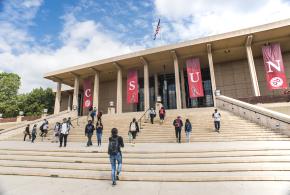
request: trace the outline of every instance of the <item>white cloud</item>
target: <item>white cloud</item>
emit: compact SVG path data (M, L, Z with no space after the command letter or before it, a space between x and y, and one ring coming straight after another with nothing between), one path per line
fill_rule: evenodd
M63 42L62 46L55 50L39 45L29 48L29 44L24 41L27 39L26 32L15 28L10 28L13 30L8 30L11 36L7 36L8 39L0 39L0 48L3 50L0 54L0 70L15 72L21 76L22 80L21 92L26 92L34 88L41 86L50 86L55 87L52 82L44 79L43 78L44 73L54 70L60 69L71 66L88 62L99 59L105 58L130 52L139 48L138 47L125 45L108 34L102 31L102 26L91 20L88 20L80 22L72 15L70 14L64 17L64 28L60 36ZM10 45L9 39L13 39L13 33L16 33L16 37L23 37L23 40L18 38L17 45ZM20 53L16 54L11 51L21 42L23 46Z
M239 29L271 22L288 18L290 17L290 6L289 2L281 0L259 0L253 1L249 0L239 1L222 0L218 1L202 0L171 0L169 4L167 0L155 0L156 15L162 17L169 22L165 25L170 25L169 31L165 32L169 41L181 41L191 39L198 37L226 32Z

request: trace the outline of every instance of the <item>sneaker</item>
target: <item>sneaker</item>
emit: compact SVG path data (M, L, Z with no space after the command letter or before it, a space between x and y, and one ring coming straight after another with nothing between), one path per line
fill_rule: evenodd
M115 180L114 182L113 180L112 186L115 186L116 184Z
M119 175L116 175L116 180L119 180Z

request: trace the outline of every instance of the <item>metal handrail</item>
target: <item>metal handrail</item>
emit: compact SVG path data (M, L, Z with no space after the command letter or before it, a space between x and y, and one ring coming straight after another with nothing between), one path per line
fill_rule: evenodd
M145 114L151 109L149 108L148 108L137 121L138 122L140 122L139 129L142 129L142 118L147 115Z

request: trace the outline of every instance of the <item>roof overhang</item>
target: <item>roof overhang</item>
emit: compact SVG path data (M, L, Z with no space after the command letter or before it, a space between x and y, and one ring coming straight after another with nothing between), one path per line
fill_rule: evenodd
M290 51L290 19L284 20L259 26L206 37L184 42L148 49L127 54L109 58L88 63L67 68L51 72L45 74L44 78L56 81L60 80L67 85L73 86L73 79L75 74L86 77L93 74L92 68L101 72L101 78L107 79L111 77L116 77L116 69L113 63L119 64L122 68L127 69L135 67L138 68L142 68L142 60L139 59L142 57L148 61L149 67L161 65L163 68L163 64L169 65L173 64L172 59L171 51L175 51L181 61L191 57L201 57L201 64L207 64L207 44L211 44L213 56L214 64L238 60L246 58L245 44L249 35L253 35L252 48L254 57L261 56L261 46L270 42L280 42L283 53Z

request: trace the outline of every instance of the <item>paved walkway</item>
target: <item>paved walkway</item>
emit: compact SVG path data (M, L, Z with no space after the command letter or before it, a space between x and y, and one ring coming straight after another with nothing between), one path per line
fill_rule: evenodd
M77 195L118 195L186 195L190 195L194 194L201 195L256 195L260 194L265 195L290 195L290 182L207 182L185 183L179 183L171 182L167 183L159 182L119 182L117 186L112 187L109 181L82 180L74 179L49 178L20 176L0 176L0 185L2 189L1 195Z

